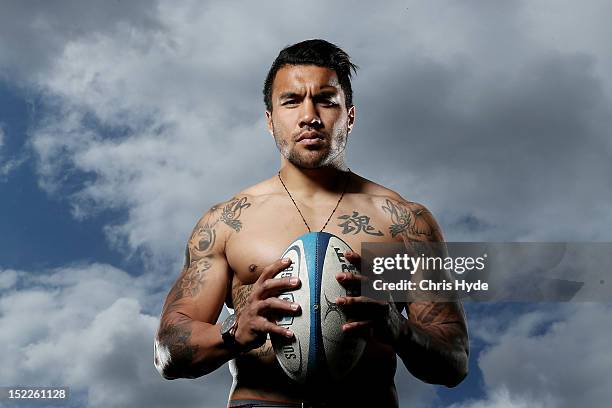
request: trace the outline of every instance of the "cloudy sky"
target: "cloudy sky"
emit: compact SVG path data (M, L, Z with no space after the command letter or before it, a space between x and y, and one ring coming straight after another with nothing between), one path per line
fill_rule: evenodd
M93 1L5 1L0 4L0 341L3 357L0 385L69 385L73 391L72 406L105 407L219 407L225 404L230 377L226 366L199 380L163 381L152 365L152 340L165 292L177 275L185 242L197 218L211 205L277 171L278 153L265 127L261 88L269 65L282 47L307 38L323 38L342 46L361 68L353 83L358 120L349 140L348 161L351 169L428 206L437 217L449 241L612 241L612 136L612 53L607 40L612 37L612 4L604 0L464 1L311 2ZM400 364L396 379L402 406L470 408L489 407L598 407L610 400L612 308L609 304L587 302L546 304L468 304L467 309L471 334L470 377L452 391L418 382Z

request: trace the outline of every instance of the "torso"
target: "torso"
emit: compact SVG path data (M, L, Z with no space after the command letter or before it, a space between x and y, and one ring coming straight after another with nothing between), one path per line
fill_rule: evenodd
M278 259L286 248L294 239L308 231L300 215L284 190L280 191L269 188L276 180L271 179L236 196L239 200L239 230L230 234L226 241L225 254L232 273L231 296L226 301L227 306L239 310L249 292L250 285L256 281L264 267ZM393 223L391 215L383 209L389 199L395 202L401 198L391 191L354 176L357 180L354 187L348 190L324 231L340 237L357 253L361 253L361 242L390 242L398 240L391 235L389 226ZM290 401L308 399L299 388L289 381L277 362L269 338L263 346L238 356L233 363L235 379L231 399L246 399L253 398ZM341 391L343 404L349 405L352 397L357 405L364 403L364 398L374 398L377 406L397 406L394 379L396 367L396 355L393 348L370 339L359 363L343 381L344 384L335 384L337 396ZM310 205L296 200L297 204L313 231L319 231L329 216L337 201L337 196L329 195Z

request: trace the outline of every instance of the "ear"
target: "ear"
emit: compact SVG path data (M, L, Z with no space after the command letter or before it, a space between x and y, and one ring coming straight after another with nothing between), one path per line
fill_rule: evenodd
M273 129L272 114L271 112L266 110L265 114L266 116L266 121L269 132L273 137Z
M347 133L350 133L352 129L355 122L355 107L353 104L348 110L347 115L348 113L347 128Z

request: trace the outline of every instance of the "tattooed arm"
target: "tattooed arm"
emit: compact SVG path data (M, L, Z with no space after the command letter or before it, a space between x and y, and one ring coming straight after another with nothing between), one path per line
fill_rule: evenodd
M429 383L441 384L451 387L458 385L467 375L468 365L469 346L466 321L462 305L458 302L417 301L407 304L408 320L399 315L394 317L401 320L399 339L396 345L396 351L409 371L418 378ZM439 227L431 213L422 205L410 202L387 199L382 208L391 221L389 229L392 236L401 241L409 248L412 242L444 242L443 237Z
M246 198L234 198L227 202L213 207L201 218L195 227L187 245L183 270L168 294L161 315L159 328L155 341L155 366L165 379L188 378L195 378L213 371L230 359L234 357L231 351L224 347L219 328L215 323L222 309L231 278L227 261L225 257L225 244L228 234L239 231L242 226L239 218L241 210L250 206Z

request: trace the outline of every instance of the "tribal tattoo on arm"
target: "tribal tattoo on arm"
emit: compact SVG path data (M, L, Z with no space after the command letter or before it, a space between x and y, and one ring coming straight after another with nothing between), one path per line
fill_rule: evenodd
M173 299L168 306L173 305L182 298L193 298L199 294L204 285L206 277L205 272L212 267L212 252L217 240L217 229L220 223L224 223L238 233L242 227L240 216L243 209L251 207L245 196L241 198L233 198L227 202L215 205L203 216L194 229L186 247L184 266L181 275L171 290L169 298Z
M463 379L467 371L467 359L469 348L466 320L462 305L458 302L441 302L427 300L407 303L408 323L410 340L398 349L398 353L411 372L425 381L453 386ZM416 203L387 200L381 209L389 215L390 222L389 231L394 238L402 240L408 252L417 255L427 251L427 256L445 256L440 251L446 253L445 246L438 244L445 242L440 229L432 214L424 207ZM443 278L445 272L439 271ZM418 247L418 254L414 253Z
M422 330L426 330L431 339L431 341L446 349L455 349L458 345L465 346L461 340L466 333L466 329L465 322L463 318L463 312L456 302L420 302L413 303L409 309L409 319Z
M466 321L462 305L458 302L443 302L423 301L411 303L408 309L409 318L407 323L410 328L410 340L397 350L398 354L402 359L409 370L417 377L429 383L442 384L453 388L462 381L467 374L468 368L469 344Z
M239 218L243 209L250 207L251 204L247 202L247 198L245 197L239 199L235 198L233 199L223 207L222 214L220 220L229 226L237 232L239 232L242 227L242 223Z
M424 241L434 240L437 241L442 241L442 235L433 218L430 212L424 207L412 202L407 202L403 203L386 199L386 203L382 207L383 211L389 214L391 222L389 229L390 234L394 237L399 236L404 240L409 239Z
M163 308L156 342L169 353L164 369L170 379L180 376L188 376L180 368L189 366L198 350L198 345L191 344L192 326L193 320L184 312L191 306L194 298L201 294L206 287L207 273L214 265L214 251L215 245L223 245L217 242L217 233L222 223L228 226L235 232L239 232L242 227L242 223L239 218L243 209L248 208L251 204L244 198L233 198L227 202L213 206L199 221L193 231L186 247L184 264L181 274L170 290ZM160 363L156 354L156 364Z

